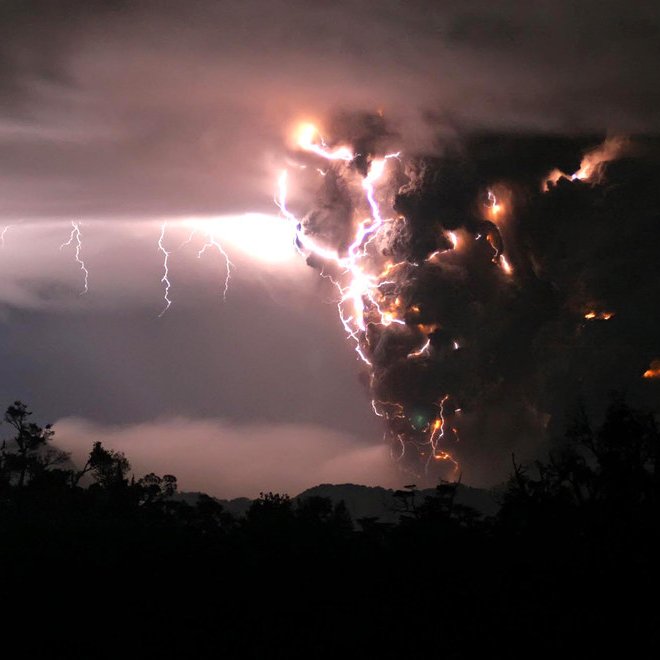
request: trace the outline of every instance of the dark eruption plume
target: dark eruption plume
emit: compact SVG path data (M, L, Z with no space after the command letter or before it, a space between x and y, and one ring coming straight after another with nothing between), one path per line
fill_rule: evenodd
M461 469L475 482L486 465L504 473L512 451L529 457L576 400L600 401L605 390L623 387L648 404L653 394L643 373L660 352L657 301L660 297L657 256L660 252L657 146L652 140L639 140L647 149L612 153L587 169L583 155L601 153L602 136L578 138L478 134L445 148L439 156L425 157L403 154L376 193L384 218L390 219L360 248L378 282L376 299L364 299L364 329L355 336L369 369L368 384L372 392L374 411L385 419L393 453L416 475L446 476ZM364 195L358 184L396 139L380 117L361 116L352 123L345 115L334 123L333 145L350 145L354 159L328 163L314 209L305 218L302 231L345 255L364 212ZM312 256L311 265L327 268L325 260Z

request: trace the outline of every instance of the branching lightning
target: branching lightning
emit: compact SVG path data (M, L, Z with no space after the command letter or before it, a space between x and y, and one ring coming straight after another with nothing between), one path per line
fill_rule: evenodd
M220 243L216 239L212 232L208 232L206 242L197 253L197 257L200 258L208 249L215 248L221 254L225 261L226 270L226 274L224 282L223 297L225 301L229 287L231 276L231 271L234 265ZM188 240L188 243L192 238L195 232L193 232Z
M88 292L88 281L89 273L81 256L82 246L82 235L79 223L72 221L72 228L69 240L64 243L60 246L60 250L75 243L75 260L80 265L80 269L83 273L83 290L79 293L82 295Z
M171 253L165 249L163 242L165 235L166 223L162 223L158 243L158 249L163 255L163 275L160 281L164 286L164 293L163 297L166 304L158 316L162 317L172 304L169 294L171 283L169 279L169 273L168 260Z
M406 241L416 239L414 217L399 215L397 202L408 183L393 193L388 183L408 177L411 187L417 185L413 175L399 165L400 152L383 154L357 153L348 145L329 146L315 126L306 123L300 130L296 146L314 162L298 166L318 173L327 188L336 180L346 189L347 208L351 209L348 241L344 236L340 247L324 244L310 214L298 217L287 205L289 175L286 169L279 173L274 200L284 221L291 226L297 252L319 268L321 276L330 280L336 291L336 302L339 319L369 377L373 412L387 423L386 437L397 458L402 459L412 446L427 470L435 461L451 463L455 473L460 465L446 448L459 440L459 429L450 426L461 399L445 390L446 384L411 393L395 389L382 378L383 364L388 361L405 374L434 374L441 360L458 360L471 349L469 335L463 350L463 336L440 316L443 308L426 304L415 288L423 278L456 266L456 256L468 254L470 241L486 240L493 253L476 248L475 253L491 260L507 277L515 274L505 249L506 223L512 217L513 193L500 183L487 190L474 224L428 226L437 234L421 252L407 247ZM558 171L551 172L544 183L545 189L562 177L575 181L598 181L604 165L623 149L623 142L609 141L584 156L579 170L569 177ZM179 250L200 236L197 259L213 248L223 257L226 271L221 294L226 301L234 265L211 226L197 222ZM156 247L162 258L163 307L157 317L161 318L171 306L170 258L174 252L165 248L167 222L161 224ZM82 255L82 234L79 223L72 221L70 236L59 248L74 246L75 260L83 274L82 295L88 292L89 273ZM615 312L586 309L581 313L586 321L611 320ZM660 361L654 360L642 376L646 379L660 379ZM385 200L398 211L394 217L384 217ZM15 225L6 225L0 232L0 247L4 247L6 232ZM462 350L450 358L450 352Z
M335 275L320 273L331 280L340 295L337 304L339 317L347 336L354 342L357 356L368 368L374 369L370 358L369 327L406 326L406 312L419 313L417 306L407 309L397 291L397 280L392 278L399 269L418 266L410 261L392 262L375 248L379 233L386 223L401 221L383 218L378 200L377 188L385 174L388 161L400 157L398 152L371 159L361 183L368 216L355 221L353 239L344 254L320 244L305 231L304 221L297 218L287 207L288 172L284 170L278 178L275 201L283 218L295 228L295 245L302 256L313 255L333 267ZM456 470L458 465L449 453L439 448L439 444L444 437L444 405L448 395L439 403L440 417L426 427L427 439L418 442L402 403L372 400L373 412L401 430L390 432L400 447L399 459L405 455L407 443L412 442L418 446L428 445L430 452L427 468L431 459L453 462ZM331 162L329 167L340 167L344 176L356 176L350 166L357 155L347 145L330 149L314 126L306 124L299 133L298 148ZM431 341L428 335L422 345L408 353L409 360L429 357ZM456 249L459 240L455 232L448 232L449 251ZM324 177L328 170L320 170Z

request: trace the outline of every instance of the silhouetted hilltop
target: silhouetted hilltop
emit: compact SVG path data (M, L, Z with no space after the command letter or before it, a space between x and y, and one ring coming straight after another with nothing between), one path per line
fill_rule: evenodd
M396 523L402 510L401 500L395 496L395 490L378 487L374 487L352 484L321 484L301 492L295 499L303 499L316 496L328 498L335 504L343 500L353 520L358 520L362 518L378 518L380 522L387 522ZM456 490L456 503L474 508L485 516L491 516L496 514L499 508L495 496L491 491L461 485ZM426 498L435 495L435 489L425 489L417 492L415 497L418 504L422 504Z
M402 503L393 490L378 486L374 487L348 483L344 484L320 484L306 490L291 499L302 500L312 497L321 497L330 499L334 505L344 502L353 521L363 518L376 518L383 523L397 523L402 509ZM485 516L494 516L499 508L496 497L493 491L470 487L460 484L457 489L455 501L459 504L473 508ZM222 506L226 512L237 517L244 517L254 500L243 497L231 499L212 498ZM194 506L204 493L185 491L173 494L173 499ZM415 496L417 504L422 504L426 498L435 495L435 489L425 489L417 492Z
M254 500L245 497L241 497L228 500L214 497L211 498L222 506L227 513L237 517L243 517L246 513ZM183 502L191 506L195 506L201 497L208 497L208 494L198 491L183 491L175 493L172 497L173 500Z

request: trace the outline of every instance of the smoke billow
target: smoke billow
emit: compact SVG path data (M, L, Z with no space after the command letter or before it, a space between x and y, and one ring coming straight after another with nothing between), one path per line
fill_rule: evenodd
M343 318L353 322L358 311L363 321L348 327L367 366L365 380L372 393L374 411L384 419L392 452L414 476L452 476L462 469L470 482L480 481L485 473L503 473L512 451L525 458L538 448L541 440L559 432L567 410L581 399L598 411L610 389L624 389L648 405L654 394L642 375L660 351L657 336L660 283L657 276L658 230L656 144L640 137L636 151L625 141L605 141L601 135L581 138L473 135L445 147L434 157L401 154L375 186L384 224L356 248L351 244L368 211L360 183L396 140L378 117L369 122L361 115L353 125L345 118L331 124L336 145L350 145L355 159L325 163L315 205L302 222L302 231L343 255L355 253L360 265L350 276L372 275L374 281L351 315L339 303ZM308 263L332 274L332 265L316 254ZM332 275L345 293L351 286L340 283L347 272Z

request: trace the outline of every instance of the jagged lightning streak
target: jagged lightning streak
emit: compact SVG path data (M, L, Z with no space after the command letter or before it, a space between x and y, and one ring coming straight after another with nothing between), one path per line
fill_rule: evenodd
M415 351L408 353L407 357L408 359L413 358L419 357L428 353L430 349L430 339L427 339L424 345L419 349Z
M162 317L172 304L169 294L171 283L169 279L169 273L168 260L171 253L165 249L163 242L165 235L166 223L161 223L161 229L158 241L158 251L164 255L163 260L163 276L160 281L164 286L164 293L163 297L165 302L165 306L157 317Z
M0 247L3 248L5 247L5 237L9 229L10 229L16 225L14 225L10 224L5 226L0 234Z
M356 354L368 367L374 368L368 356L368 327L372 325L389 326L393 324L407 325L405 318L406 310L397 292L397 282L389 276L396 268L419 266L409 261L394 263L386 259L384 264L379 250L369 248L384 224L394 220L384 220L376 196L376 185L383 175L388 159L399 158L399 153L393 153L369 161L367 171L361 181L369 211L369 217L356 222L352 241L342 256L334 249L318 244L316 240L305 233L303 223L286 207L288 173L284 170L278 178L275 202L283 218L291 224L295 232L295 247L302 256L313 255L339 268L336 275L321 274L331 280L340 295L337 304L338 314L347 336L354 341ZM344 167L352 162L356 156L346 145L330 149L312 124L302 126L297 145L303 150L330 161L339 161L337 166ZM431 459L452 462L456 468L457 464L448 452L439 449L438 444L444 436L444 405L448 395L439 403L440 417L426 427L428 434L424 444L428 446ZM407 420L402 403L385 402L372 399L372 407L375 414L399 425ZM397 439L401 449L399 459L404 456L407 442L419 445L407 432L390 429L391 437ZM410 359L421 358L430 354L431 344L428 335L425 344L407 354ZM453 232L449 232L448 237L452 249L456 249L459 237Z
M193 228L190 233L189 237L184 241L180 244L179 249L180 249L189 244L190 244L197 233L197 229Z
M493 236L489 233L486 237L494 252L493 263L499 265L506 274L510 276L513 274L513 268L506 257L503 250L498 247ZM488 201L486 207L493 223L497 223L496 222L504 211L504 206L497 198L495 194L491 189L487 191Z
M75 260L80 266L80 268L83 273L84 285L82 290L79 295L83 295L88 292L88 281L89 273L81 256L82 244L82 235L79 223L72 221L72 228L69 240L60 246L60 251L65 247L72 245L75 239Z
M343 326L348 336L355 341L357 355L367 365L372 366L360 344L359 333L366 330L366 301L375 309L378 317L377 323L387 326L393 323L406 324L390 310L384 311L378 301L380 281L378 275L366 272L360 261L367 256L367 248L385 222L381 215L375 196L375 184L383 174L387 160L401 156L398 152L370 162L367 174L361 182L370 211L370 217L358 223L357 230L345 257L340 257L337 251L320 246L303 232L302 224L286 207L287 172L283 171L278 180L278 193L274 201L284 217L295 227L296 247L301 254L305 251L337 265L343 275L348 275L348 283L344 285L334 278L329 277L339 292L338 312ZM298 146L302 149L331 161L351 162L356 156L348 147L342 146L330 151L314 126L305 124L301 129ZM313 141L318 134L320 145ZM351 310L344 309L350 303Z
M198 252L197 257L200 258L205 253L207 249L216 248L223 257L225 261L226 271L226 275L224 283L223 298L226 302L226 298L229 287L231 276L231 269L235 266L221 245L216 239L212 232L207 232L207 241ZM195 234L191 234L191 238Z
M447 394L438 402L439 416L430 426L430 433L428 441L430 448L429 458L426 464L426 469L428 469L429 464L432 459L451 462L454 466L455 471L459 470L459 465L448 452L438 448L440 439L444 438L446 421L445 417L444 406L450 395ZM455 429L451 430L456 433Z
M341 146L333 151L327 151L327 146L319 133L318 129L312 124L305 124L300 127L298 138L298 146L306 151L314 153L328 160L341 160L347 162L352 161L355 156L351 150L345 146ZM321 145L317 144L314 139L317 135L320 139Z

